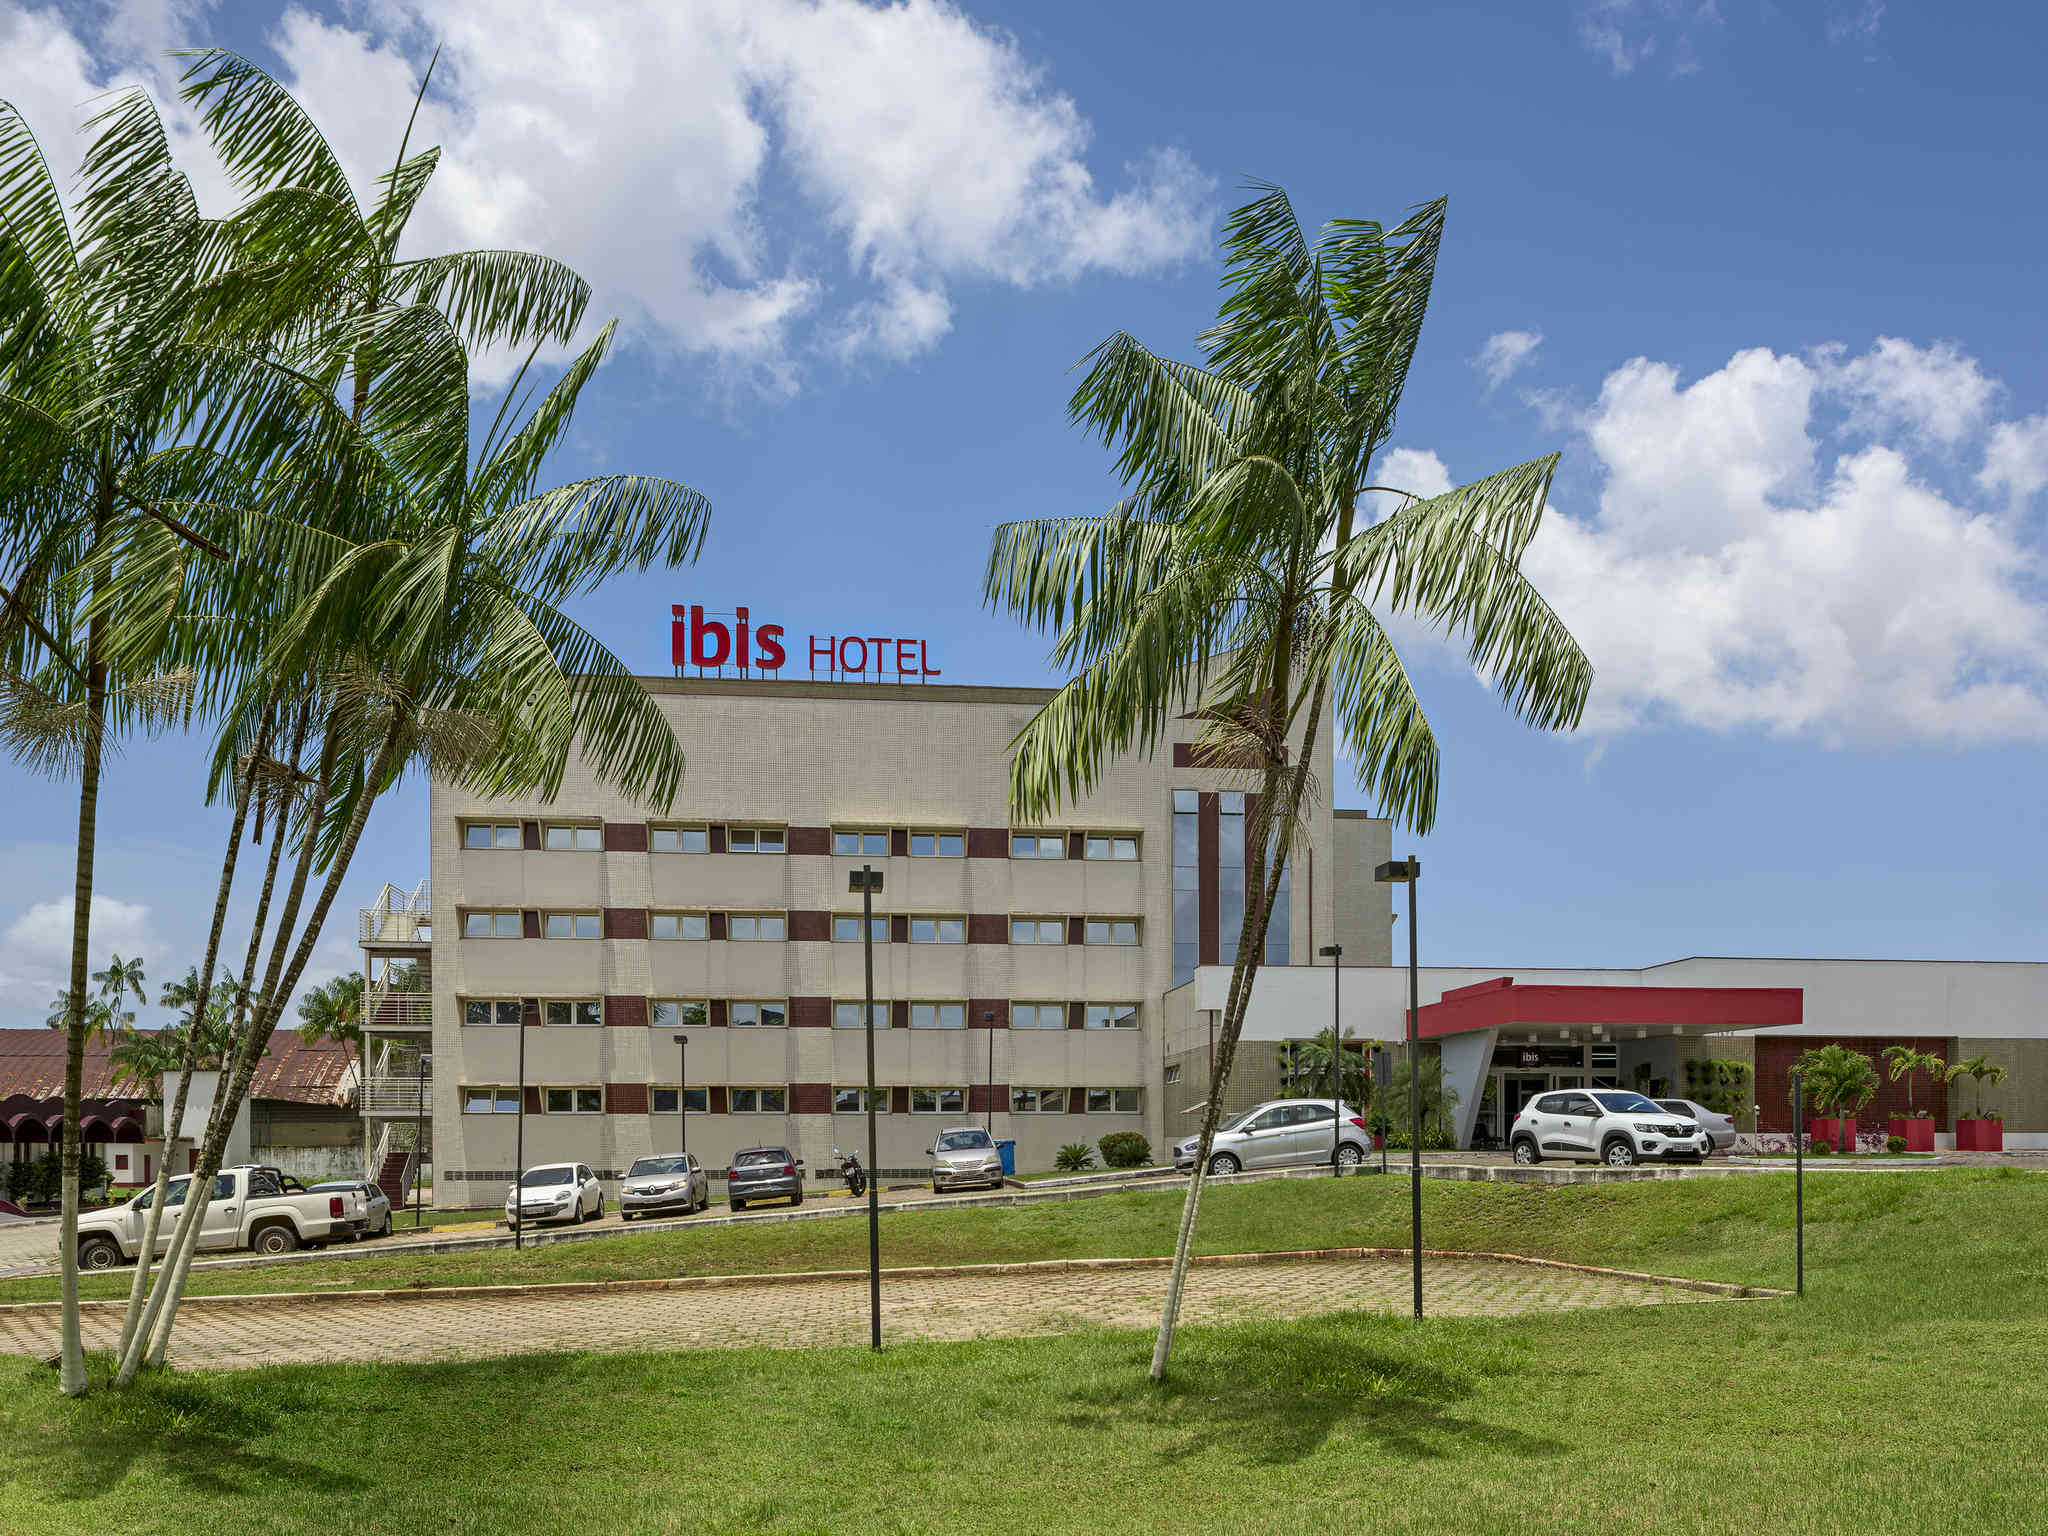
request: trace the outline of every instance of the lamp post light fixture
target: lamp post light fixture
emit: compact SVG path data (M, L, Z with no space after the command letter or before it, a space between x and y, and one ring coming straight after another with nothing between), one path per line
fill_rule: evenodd
M426 1081L432 1058L430 1053L423 1052L418 1056L416 1072L418 1091L414 1156L414 1212L416 1230L421 1224L421 1196L425 1148L424 1141L424 1114Z
M878 1352L882 1346L879 1247L879 1167L877 1144L873 939L873 895L883 888L883 875L867 866L849 873L849 890L862 895L862 927L865 969L866 1111L868 1148L868 1202L871 1347Z
M1333 980L1332 1049L1333 1107L1333 1131L1332 1154L1333 1177L1342 1177L1340 1155L1342 1128L1340 1001L1342 944L1330 944L1319 948L1318 955L1332 960Z
M678 1104L681 1135L681 1150L687 1161L687 1048L690 1038L684 1033L675 1033L672 1038L679 1048L679 1077ZM685 1177L687 1190L689 1176L686 1163Z
M1408 1062L1410 1069L1411 1222L1413 1314L1418 1320L1423 1314L1422 1284L1420 1119L1419 1026L1419 970L1416 911L1416 892L1420 871L1419 858L1412 856L1378 864L1374 876L1379 883L1404 884L1408 886L1409 1000L1407 1027Z

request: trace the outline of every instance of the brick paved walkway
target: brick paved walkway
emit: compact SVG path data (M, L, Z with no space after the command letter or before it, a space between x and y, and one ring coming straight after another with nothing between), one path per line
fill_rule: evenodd
M228 1368L290 1362L461 1359L526 1352L657 1350L758 1345L789 1348L861 1344L868 1338L866 1281L838 1279L742 1283L709 1288L379 1300L188 1306L180 1315L171 1353L175 1365ZM1168 1272L1161 1268L978 1272L884 1277L884 1338L958 1339L1056 1334L1086 1327L1149 1327L1156 1322ZM1406 1259L1283 1260L1197 1268L1190 1274L1183 1319L1194 1323L1289 1317L1340 1309L1407 1311L1411 1273ZM1550 1310L1711 1300L1711 1293L1645 1280L1479 1259L1438 1259L1425 1262L1425 1302L1434 1315L1502 1315ZM48 1355L58 1347L55 1312L0 1313L0 1351ZM110 1348L118 1341L119 1309L87 1308L84 1323L87 1349Z

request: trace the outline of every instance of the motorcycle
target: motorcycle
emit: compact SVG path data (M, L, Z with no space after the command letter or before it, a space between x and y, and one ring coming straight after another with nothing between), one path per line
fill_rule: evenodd
M868 1181L868 1174L861 1164L857 1153L841 1153L836 1147L833 1153L839 1172L844 1178L850 1195L857 1198L865 1193Z

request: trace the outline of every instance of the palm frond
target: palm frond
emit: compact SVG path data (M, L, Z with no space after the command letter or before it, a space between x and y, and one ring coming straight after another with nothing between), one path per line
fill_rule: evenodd
M252 191L283 185L303 185L354 205L354 194L339 161L324 136L287 90L253 62L229 50L175 50L173 56L193 59L181 80L181 97L196 109L223 166L240 185Z
M590 296L589 285L572 268L544 256L517 250L471 250L398 263L392 270L392 297L437 306L470 346L544 339L566 344L579 326Z

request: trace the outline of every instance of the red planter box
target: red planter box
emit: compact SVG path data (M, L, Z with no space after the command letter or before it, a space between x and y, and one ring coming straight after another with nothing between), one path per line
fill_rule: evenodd
M1374 1132L1371 1139L1372 1150L1380 1151L1385 1149L1385 1138L1383 1133Z
M1900 1117L1890 1119L1888 1123L1888 1136L1903 1138L1908 1152L1932 1152L1934 1148L1934 1121L1928 1117Z
M2003 1123L1998 1120L1959 1117L1956 1122L1955 1144L1958 1151L2003 1151Z
M1856 1150L1857 1121L1853 1118L1815 1117L1807 1120L1807 1131L1811 1141L1827 1140L1836 1153L1853 1154Z

